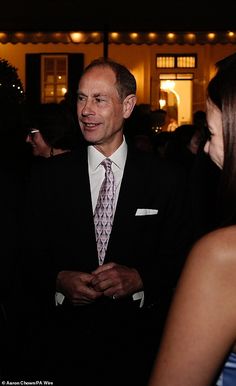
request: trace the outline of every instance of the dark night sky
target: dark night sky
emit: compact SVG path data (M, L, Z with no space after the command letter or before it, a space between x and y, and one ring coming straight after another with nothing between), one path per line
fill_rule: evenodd
M17 0L9 1L4 4L1 0L0 13L0 30L37 30L41 31L46 30L101 30L105 27L112 31L128 31L137 30L141 31L162 30L166 31L175 30L236 30L236 0L218 0L217 2L209 0L174 0L161 0L151 1L139 0L135 1L129 0L103 0L93 2L84 0Z

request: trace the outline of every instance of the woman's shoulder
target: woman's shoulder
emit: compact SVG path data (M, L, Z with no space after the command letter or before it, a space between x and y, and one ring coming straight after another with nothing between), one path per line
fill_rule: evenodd
M236 225L232 225L230 226L222 227L212 231L203 236L197 243L201 244L208 243L213 243L213 245L217 245L217 248L219 245L223 245L226 243L228 244L229 242L235 244L236 246Z
M195 244L192 249L191 254L205 257L209 260L216 262L220 265L221 263L225 266L227 262L236 266L236 224L231 226L223 227L210 232L199 239Z

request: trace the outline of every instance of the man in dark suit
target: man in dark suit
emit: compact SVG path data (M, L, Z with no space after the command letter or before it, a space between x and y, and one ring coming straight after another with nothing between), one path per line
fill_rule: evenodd
M154 155L138 151L127 145L123 132L125 120L130 116L136 103L136 82L132 74L123 66L112 61L100 59L93 62L85 69L79 83L77 109L79 124L87 145L66 155L53 157L33 172L27 201L28 205L27 250L23 255L28 257L25 262L28 295L32 296L30 314L34 311L37 319L40 313L40 322L36 329L39 337L36 350L44 350L38 366L38 374L52 376L56 384L90 386L146 385L157 348L169 303L184 261L190 240L187 212L186 174L179 166L157 160ZM106 157L111 160L115 183L114 212L113 224L104 260L99 264L93 217L105 171L102 162ZM46 330L47 339L43 339Z

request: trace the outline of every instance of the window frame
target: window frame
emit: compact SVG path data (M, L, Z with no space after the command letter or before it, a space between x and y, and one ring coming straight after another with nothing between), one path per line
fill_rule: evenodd
M197 67L197 54L170 54L164 53L166 54L158 54L160 53L156 54L156 68L159 69L196 69ZM188 66L182 66L178 65L179 58L192 59L194 63L194 65ZM158 61L162 59L164 61L168 59L173 61L173 65L158 65Z
M68 90L68 55L64 53L60 54L52 54L48 53L50 54L42 54L41 57L41 88L40 86L41 92L41 103L59 103L64 99L64 95ZM65 88L65 90L64 94L59 95L58 91L58 87L60 83L57 79L60 74L59 70L58 69L58 61L62 59L66 60L65 61L65 70L63 74L64 78L64 85L62 82L61 86ZM51 82L45 80L46 76L45 68L46 66L46 60L50 58L54 60L53 69L53 81ZM46 87L51 85L53 89L53 97L47 96L45 94Z

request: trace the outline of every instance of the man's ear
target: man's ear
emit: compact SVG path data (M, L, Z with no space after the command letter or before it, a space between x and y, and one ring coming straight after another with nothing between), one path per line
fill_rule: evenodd
M123 104L123 117L125 118L129 118L132 112L137 101L137 98L135 94L130 94L124 99Z

